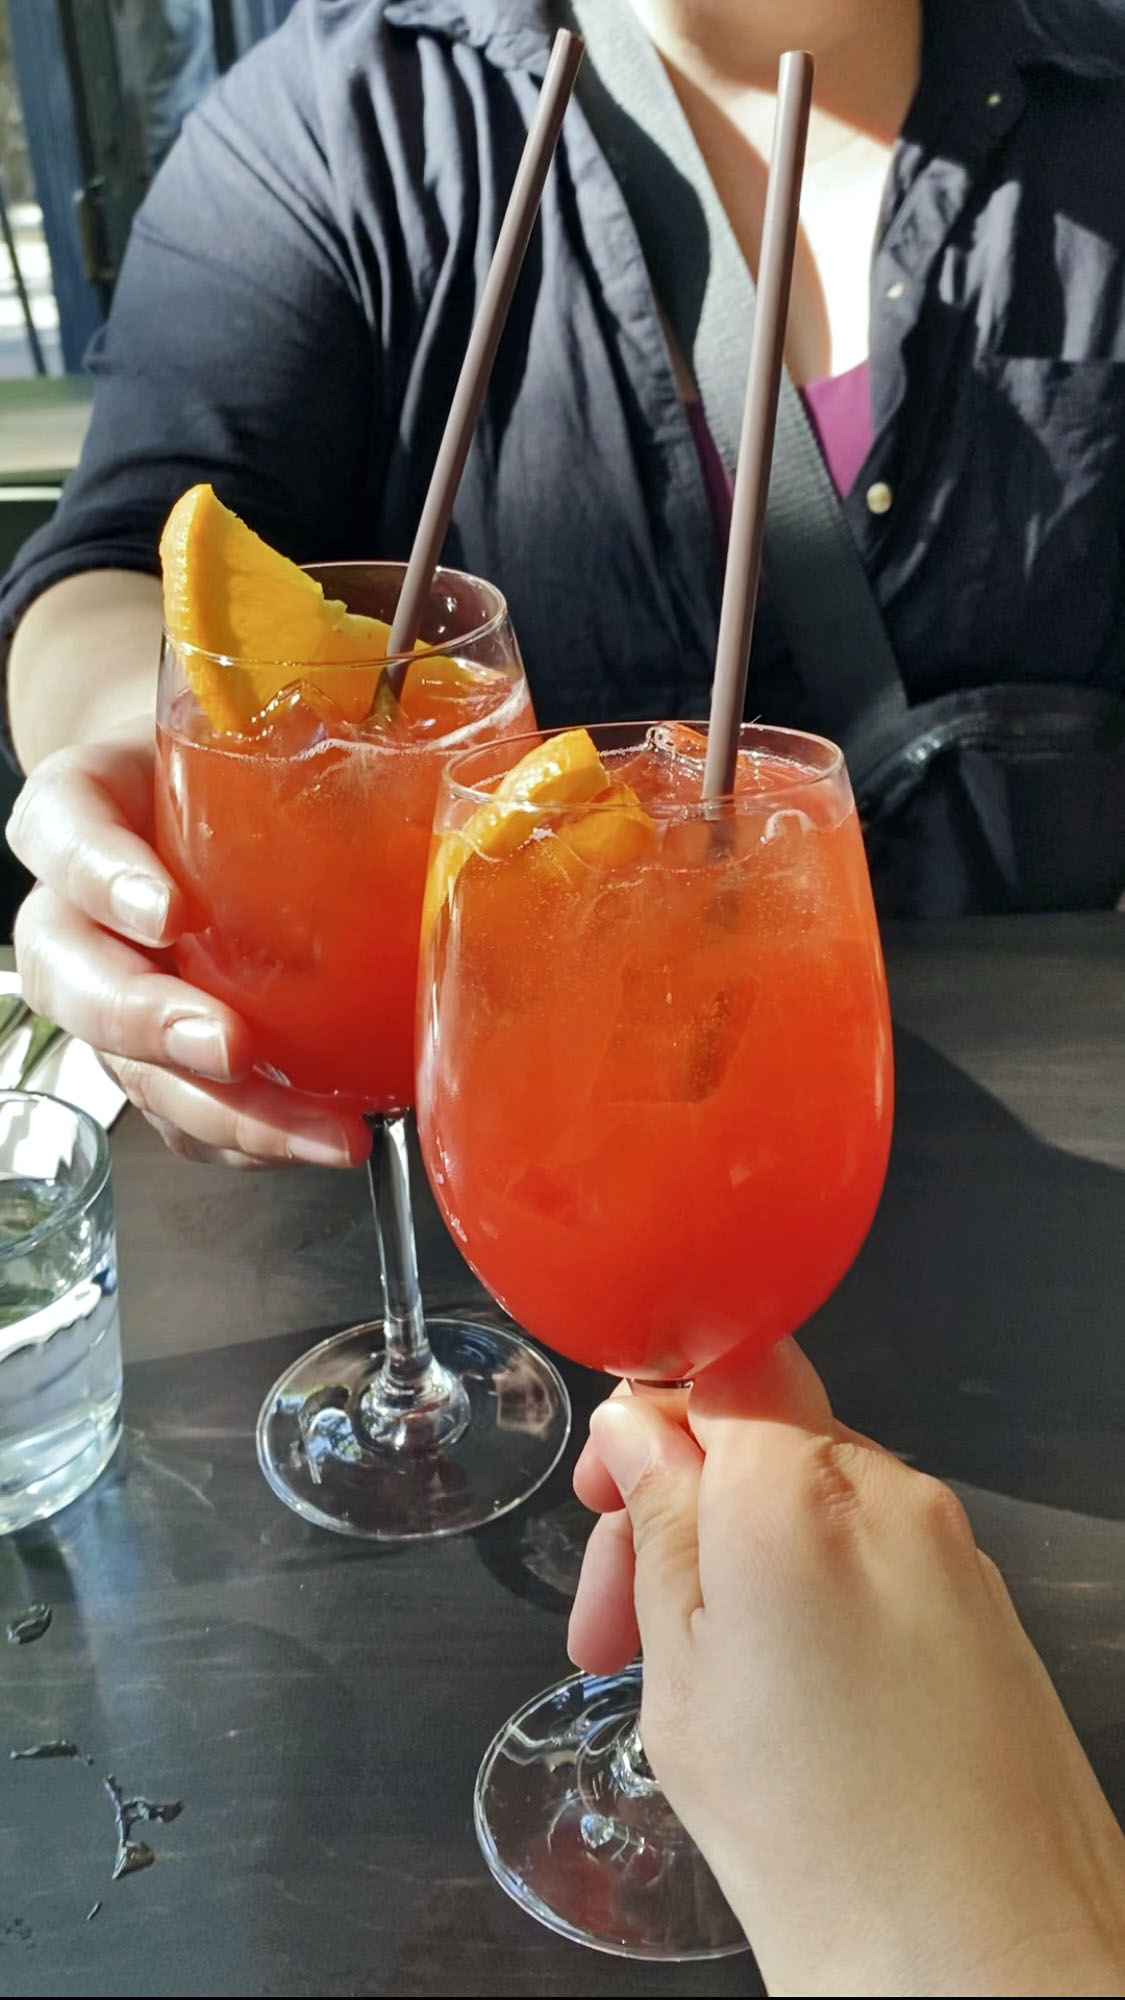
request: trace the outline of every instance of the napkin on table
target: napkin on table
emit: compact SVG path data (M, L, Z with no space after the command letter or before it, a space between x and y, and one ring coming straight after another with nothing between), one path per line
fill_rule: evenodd
M68 1035L57 1035L23 1075L36 1033L37 1017L24 1011L5 1034L0 1025L0 1089L22 1088L48 1093L89 1113L108 1131L127 1102L125 1094L104 1069L90 1046ZM17 973L0 970L0 1013L6 1010L7 1001L21 997Z

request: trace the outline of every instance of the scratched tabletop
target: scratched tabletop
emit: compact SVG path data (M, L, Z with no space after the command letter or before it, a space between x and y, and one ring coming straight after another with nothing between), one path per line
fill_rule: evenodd
M124 1445L97 1487L52 1521L0 1542L0 1993L15 1995L728 1995L760 1992L751 1958L656 1968L587 1952L544 1931L493 1886L474 1843L470 1799L479 1755L513 1707L566 1671L564 1623L585 1523L562 1470L525 1509L473 1536L379 1552L309 1528L274 1500L256 1469L251 1432L260 1400L285 1363L315 1338L375 1311L376 1272L364 1177L307 1170L258 1175L192 1167L167 1155L143 1120L129 1112L113 1135L126 1356ZM1010 1586L1112 1803L1125 1807L1125 915L899 927L889 938L900 1107L886 1197L858 1264L804 1336L844 1417L955 1484ZM419 1188L419 1247L429 1303L489 1310ZM118 1835L107 1776L121 1797L184 1805L179 1817L136 1826L156 1861L111 1882ZM33 1601L52 1607L50 1630L24 1647L2 1643L6 1619ZM569 1368L578 1437L602 1382ZM10 1762L8 1750L69 1739L82 1757Z

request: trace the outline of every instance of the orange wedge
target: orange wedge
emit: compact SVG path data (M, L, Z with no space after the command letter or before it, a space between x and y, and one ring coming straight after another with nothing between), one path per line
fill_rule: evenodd
M219 500L209 484L185 492L170 513L160 542L166 630L179 647L186 679L217 731L241 731L298 675L334 703L346 721L359 722L370 713L390 630L382 621L349 613L342 602L325 598L321 585L263 541ZM223 665L205 655L218 655L233 664Z
M488 803L478 807L459 835L468 847L489 858L502 858L518 850L542 822L538 809L556 806L576 806L586 802L608 786L608 775L589 734L585 729L568 730L535 746L501 779Z
M422 930L425 940L463 867L473 854L489 860L507 859L523 848L542 825L546 808L584 807L602 795L598 809L557 826L562 839L559 862L572 855L591 866L613 866L640 857L656 829L626 786L611 786L608 773L587 730L568 730L535 746L501 779L491 799L477 808L462 829L445 834L434 847L427 881Z

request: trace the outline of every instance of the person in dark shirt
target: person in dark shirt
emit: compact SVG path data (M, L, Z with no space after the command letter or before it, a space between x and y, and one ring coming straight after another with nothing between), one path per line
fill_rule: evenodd
M109 321L90 358L97 386L89 441L52 522L25 546L0 591L8 725L29 783L11 824L13 848L42 882L19 918L20 969L44 1009L124 1063L125 1086L182 1146L351 1162L367 1143L355 1120L307 1115L265 1080L243 1081L248 1037L230 1011L186 990L133 948L166 945L180 918L179 896L146 840L161 524L179 493L199 479L294 559L407 554L483 276L545 66L556 11L548 0L306 0L192 114L137 218ZM757 256L778 49L803 37L818 65L787 349L913 703L956 700L997 683L1050 686L1125 707L1125 0L759 0L755 1L606 0L634 12L661 54L748 265ZM508 597L542 723L705 713L716 631L727 484L686 357L669 334L622 192L579 104L572 105L445 548L447 560L497 581ZM821 719L788 654L766 580L751 666L751 711L799 727ZM1072 786L1067 809L1101 827L1101 900L1125 888L1125 759L1113 793ZM128 754L105 738L132 720L136 739Z

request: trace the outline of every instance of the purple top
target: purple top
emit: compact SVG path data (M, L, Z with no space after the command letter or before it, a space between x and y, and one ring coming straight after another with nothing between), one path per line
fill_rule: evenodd
M849 493L873 443L868 361L864 361L844 373L807 384L801 392L806 410L817 436L827 467L842 498Z
M869 364L865 361L845 373L806 385L800 392L834 484L843 497L849 492L874 440L869 391ZM729 533L732 495L730 481L708 425L701 402L688 403L687 413L699 455L705 487L720 548L725 550Z

